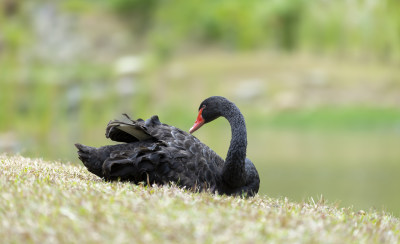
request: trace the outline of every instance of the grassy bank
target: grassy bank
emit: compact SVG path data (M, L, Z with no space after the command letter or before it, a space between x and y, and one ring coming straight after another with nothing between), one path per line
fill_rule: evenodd
M312 199L306 202L292 202L287 199L275 199L263 196L246 199L210 195L206 193L195 194L173 187L149 187L137 186L127 183L107 183L88 173L83 167L20 157L1 155L0 160L0 239L7 243L23 242L28 243L87 243L102 242L106 243L167 242L187 243L192 242L244 242L249 243L269 241L273 242L330 243L352 243L356 242L375 243L396 243L400 241L400 220L384 213L366 210L356 212L349 208L341 208L325 203L323 199L316 201Z

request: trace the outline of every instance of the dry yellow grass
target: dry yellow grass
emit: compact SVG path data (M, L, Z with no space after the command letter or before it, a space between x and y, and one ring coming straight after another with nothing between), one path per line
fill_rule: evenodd
M267 242L278 243L398 243L400 239L400 220L382 212L368 211L353 212L351 208L340 208L327 204L322 200L297 203L285 199L274 199L263 196L258 196L248 199L211 195L207 193L191 193L173 186L157 187L147 187L118 182L112 183L105 182L87 172L83 167L15 156L0 155L0 240L4 243L157 243L263 243Z

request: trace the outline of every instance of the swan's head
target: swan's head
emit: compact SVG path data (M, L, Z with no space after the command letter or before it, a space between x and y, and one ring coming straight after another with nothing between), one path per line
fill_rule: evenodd
M199 109L198 116L196 121L192 128L188 131L191 133L195 132L197 130L203 125L216 119L221 116L224 111L224 108L226 104L231 103L230 101L223 97L218 96L214 96L206 99L200 104Z

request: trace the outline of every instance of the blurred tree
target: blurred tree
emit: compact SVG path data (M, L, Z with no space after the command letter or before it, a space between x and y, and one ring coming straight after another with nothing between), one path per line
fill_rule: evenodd
M305 4L303 0L297 0L295 1L275 1L274 8L275 15L274 17L275 21L275 25L273 27L278 33L278 37L277 37L280 49L291 51L296 48L298 39L297 34L302 17Z
M113 10L133 27L135 32L143 33L148 30L152 23L155 11L158 6L159 0L116 0L108 2Z
M19 0L4 0L3 5L3 7L4 15L9 17L16 14L18 11L20 3Z

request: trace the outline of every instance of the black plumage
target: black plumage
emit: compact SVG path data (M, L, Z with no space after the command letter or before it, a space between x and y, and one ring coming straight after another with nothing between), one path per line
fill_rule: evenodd
M206 145L190 134L175 127L161 123L156 115L147 120L132 120L125 114L126 121L113 120L109 122L106 131L106 137L118 142L125 142L122 144L105 146L98 148L77 144L79 158L91 173L107 180L113 180L130 181L136 184L140 182L154 184L166 184L173 182L180 186L196 191L208 191L221 194L254 196L258 191L260 182L257 170L250 160L246 158L247 138L245 122L243 117L238 108L226 98L215 96L204 100L200 106L198 120L191 130L191 134L203 125L221 116L225 117L229 121L232 131L232 137L226 160L225 161Z

